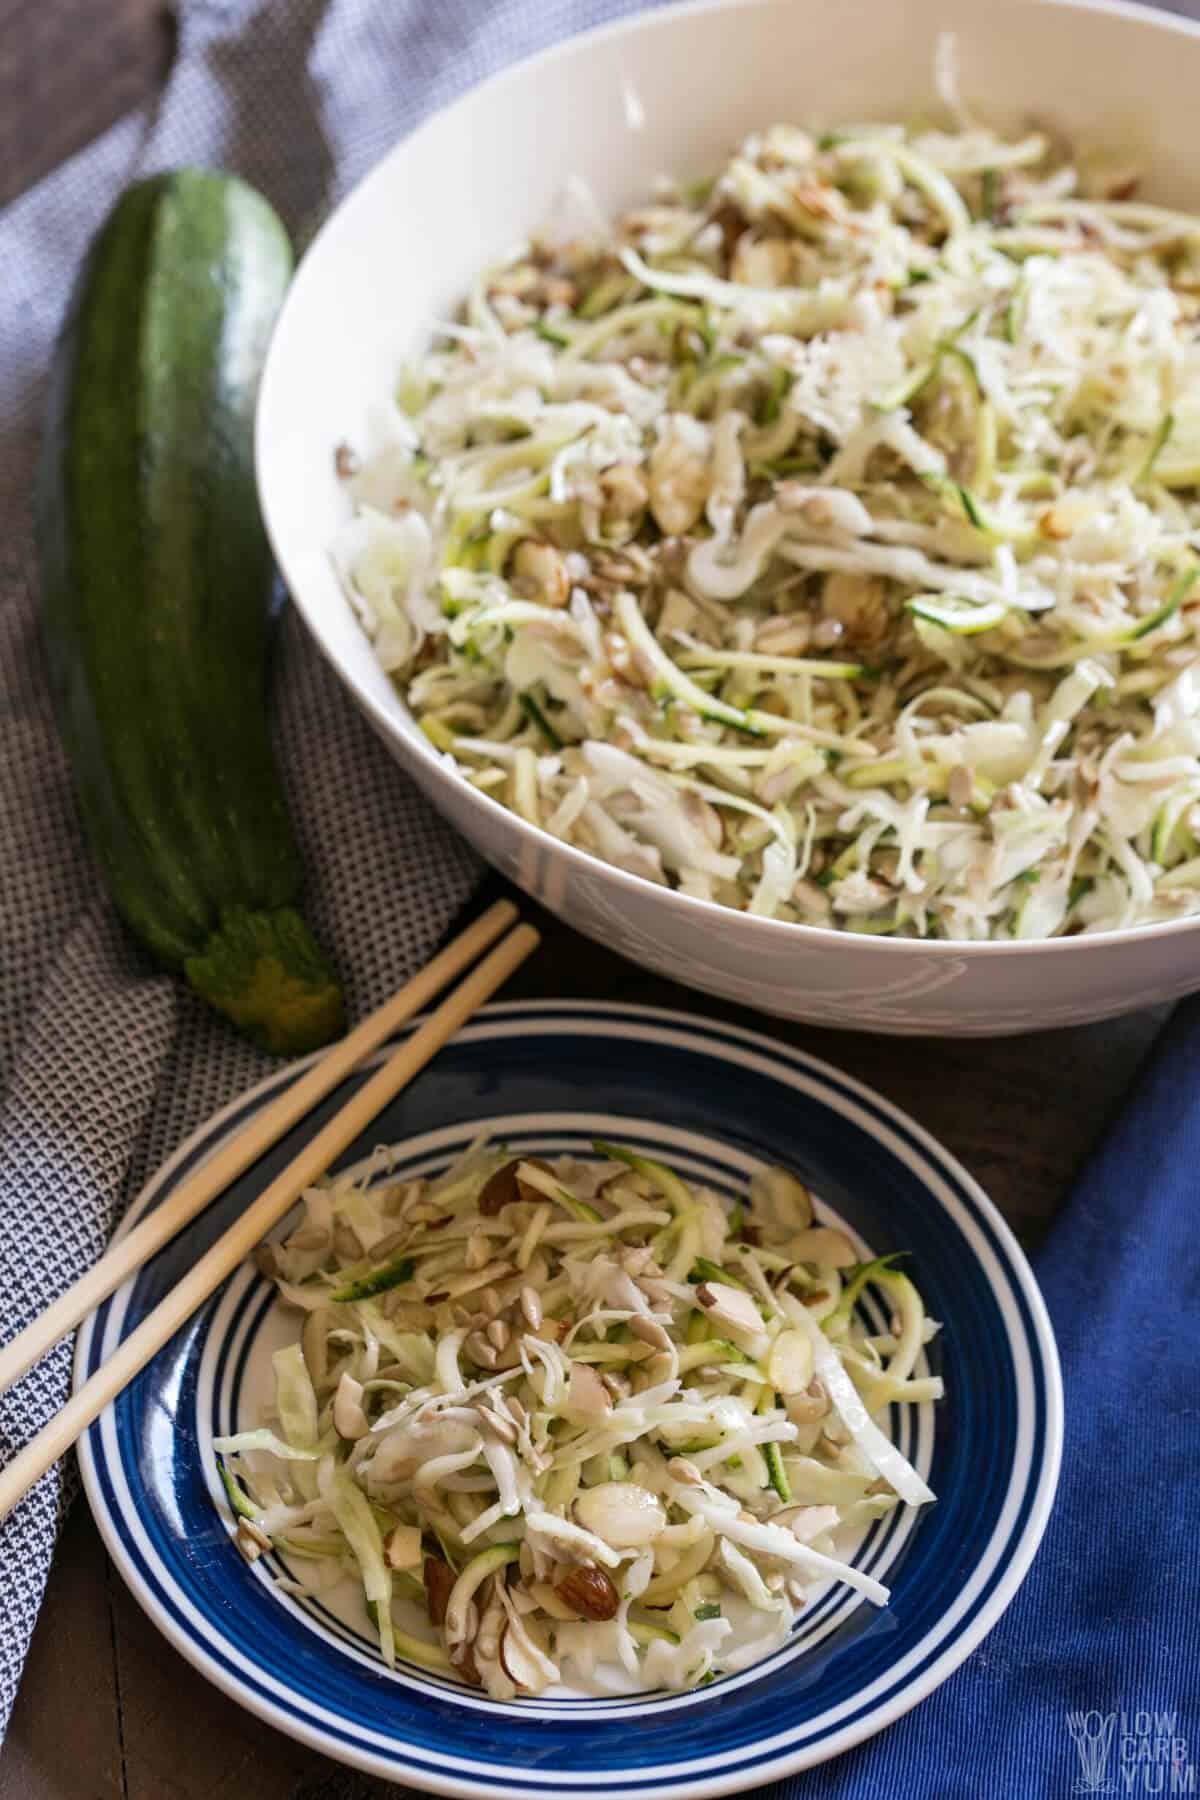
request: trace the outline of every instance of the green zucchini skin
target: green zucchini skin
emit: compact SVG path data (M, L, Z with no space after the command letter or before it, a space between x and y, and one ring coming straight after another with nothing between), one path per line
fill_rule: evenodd
M86 827L122 915L149 949L268 1049L289 1054L325 1041L341 1027L341 993L294 906L302 873L272 758L264 700L271 562L257 507L252 446L254 407L264 354L293 266L287 234L267 202L238 179L216 172L183 168L146 179L126 191L101 229L82 271L55 353L35 496L46 652L58 719L74 770Z

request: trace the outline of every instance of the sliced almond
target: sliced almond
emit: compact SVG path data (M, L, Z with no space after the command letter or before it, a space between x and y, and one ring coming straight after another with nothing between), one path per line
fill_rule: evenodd
M805 1229L813 1224L813 1211L811 1194L805 1184L789 1171L776 1165L759 1170L751 1180L751 1197L756 1207L766 1211L777 1224L785 1228ZM818 888L817 893L823 895L823 890Z
M370 1428L362 1405L363 1386L345 1371L340 1378L333 1405L333 1423L340 1437L347 1440L355 1440L365 1435Z
M858 1263L859 1257L853 1246L844 1234L832 1228L819 1226L799 1233L789 1244L790 1253L799 1261L835 1268L848 1267Z
M422 1535L420 1527L400 1524L391 1531L385 1543L385 1554L388 1565L395 1570L413 1570L421 1567L423 1562Z
M501 1636L498 1648L498 1659L504 1671L516 1687L537 1693L545 1683L542 1674L526 1651L511 1626Z
M666 1526L667 1518L665 1511L650 1491L634 1482L610 1482L596 1485L581 1492L575 1502L575 1514L580 1524L616 1549L639 1549L649 1545Z
M785 1409L790 1422L799 1425L815 1424L826 1416L830 1409L829 1396L820 1380L812 1380L802 1392L795 1392L785 1396Z
M591 1422L605 1416L612 1409L612 1399L595 1369L586 1363L572 1362L570 1366L570 1377L566 1405L566 1415L574 1421Z
M795 1329L785 1329L773 1340L767 1361L767 1371L770 1382L777 1392L785 1396L801 1393L813 1378L814 1356L811 1342L807 1334Z
M833 1530L839 1522L838 1508L827 1505L804 1505L787 1508L772 1516L770 1523L785 1525L801 1543L809 1543L824 1532Z
M751 1296L743 1290L718 1282L705 1282L696 1288L696 1299L710 1318L723 1327L745 1333L758 1333L762 1331L762 1319Z

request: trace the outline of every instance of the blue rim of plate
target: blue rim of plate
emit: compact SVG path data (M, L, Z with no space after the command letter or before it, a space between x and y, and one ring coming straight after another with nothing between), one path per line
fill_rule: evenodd
M897 1108L821 1061L749 1030L682 1013L610 1003L520 1002L487 1007L388 1108L343 1163L381 1142L405 1144L405 1166L438 1166L483 1121L500 1120L508 1137L551 1149L622 1131L731 1191L758 1160L785 1162L808 1180L829 1211L875 1252L905 1247L931 1313L946 1325L928 1352L948 1391L935 1416L894 1421L901 1446L927 1474L940 1500L916 1516L902 1509L871 1529L855 1557L892 1586L892 1604L881 1613L838 1591L815 1598L792 1643L750 1670L690 1694L503 1705L415 1670L384 1671L364 1634L272 1586L273 1561L248 1566L232 1545L207 1436L235 1424L253 1345L269 1310L269 1292L248 1266L237 1272L89 1431L79 1447L85 1489L109 1551L137 1600L177 1649L236 1702L314 1749L380 1777L448 1794L526 1799L622 1793L658 1800L695 1800L775 1780L844 1751L900 1716L948 1677L993 1626L1019 1588L1043 1533L1057 1482L1062 1436L1062 1388L1052 1330L1029 1265L994 1206L956 1160ZM355 1075L93 1315L78 1332L74 1378L80 1384L364 1077ZM163 1198L234 1129L304 1071L304 1062L282 1069L209 1120L168 1160L130 1210L122 1231Z

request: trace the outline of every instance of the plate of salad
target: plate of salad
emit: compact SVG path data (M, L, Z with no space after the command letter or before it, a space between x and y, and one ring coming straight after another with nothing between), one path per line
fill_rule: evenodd
M80 1451L86 1489L112 1557L142 1605L176 1647L237 1702L321 1752L388 1779L450 1794L717 1794L759 1784L822 1761L881 1729L942 1682L993 1626L1025 1576L1053 1501L1061 1443L1061 1388L1052 1333L1029 1266L992 1204L949 1155L895 1108L818 1060L726 1023L625 1005L532 1002L491 1006L455 1039L92 1428ZM348 1092L347 1084L98 1311L78 1336L76 1377L83 1381ZM125 1229L297 1075L291 1065L224 1110L183 1145L131 1210Z

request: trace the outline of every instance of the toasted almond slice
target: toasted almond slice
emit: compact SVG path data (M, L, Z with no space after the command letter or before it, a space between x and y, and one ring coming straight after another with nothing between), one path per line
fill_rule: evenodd
M762 1320L754 1301L746 1291L718 1282L705 1282L696 1288L696 1299L711 1319L726 1328L746 1333L758 1333L762 1331Z
M363 1386L347 1372L342 1373L333 1404L333 1420L336 1431L343 1439L355 1440L365 1435L370 1428L362 1404Z
M797 1260L822 1266L840 1268L857 1264L859 1257L849 1239L841 1232L829 1227L817 1226L800 1233L789 1242L788 1250Z
M423 1563L422 1534L419 1527L399 1524L390 1533L385 1544L386 1559L389 1566L397 1570L413 1570L421 1567Z
M814 1360L812 1344L806 1334L796 1329L785 1329L773 1340L767 1361L767 1373L772 1386L781 1394L786 1396L801 1393L813 1378Z
M667 1523L667 1515L652 1493L634 1482L608 1482L581 1491L575 1502L575 1513L579 1523L616 1549L640 1549L651 1543ZM572 1603L579 1604L572 1594Z
M813 1379L803 1391L786 1395L785 1408L791 1422L798 1425L814 1424L825 1417L830 1409L829 1397L821 1382Z
M566 1407L568 1417L585 1422L591 1422L606 1415L612 1409L612 1399L596 1371L588 1364L573 1361L570 1366L570 1378Z

